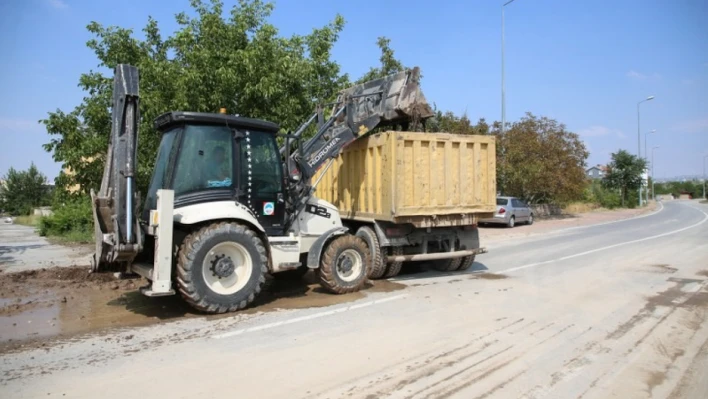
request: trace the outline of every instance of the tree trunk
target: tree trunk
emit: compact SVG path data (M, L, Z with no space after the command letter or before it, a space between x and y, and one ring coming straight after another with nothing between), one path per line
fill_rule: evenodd
M625 206L626 187L622 187L622 192L621 197L622 201L622 205L623 209Z

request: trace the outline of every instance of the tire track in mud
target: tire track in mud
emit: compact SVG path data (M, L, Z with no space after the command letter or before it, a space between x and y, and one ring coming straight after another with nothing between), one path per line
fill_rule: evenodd
M624 361L652 336L656 329L665 324L667 319L673 315L677 309L698 308L707 301L700 296L708 294L700 291L701 287L705 287L707 281L686 279L671 279L675 284L667 289L647 298L645 305L625 322L618 325L612 330L604 334L604 339L592 340L575 350L576 355L570 358L559 365L558 370L550 374L550 383L542 385L537 385L523 393L520 397L537 398L545 396L560 384L581 375L581 371L611 355L611 367L603 368L603 372L591 382L588 386L578 397L582 397L594 389L602 379L613 373L618 363ZM648 393L654 386L661 385L676 359L684 355L683 351L677 350L670 351L658 349L658 353L662 354L668 363L659 373L649 373L647 379ZM619 354L610 355L618 349L613 348L612 342L618 342L636 328L647 327L646 321L656 319L640 337L619 346L626 349ZM693 319L689 320L682 319L677 321L693 333L684 341L690 342L697 333L701 323ZM685 286L691 283L702 283L696 291L682 291ZM655 312L669 308L668 312L660 316ZM508 384L505 380L500 386L492 389L499 389ZM591 331L593 327L589 326L581 335ZM700 316L701 320L705 319L704 315Z
M427 358L421 361L422 356L408 359L394 366L375 371L342 384L343 388L318 393L312 397L351 397L355 391L358 396L369 398L387 397L414 398L443 398L454 394L503 371L507 367L526 355L530 351L541 346L574 328L575 324L564 324L555 329L549 329L558 322L549 323L540 328L530 329L538 322L534 321L527 322L522 318L495 329L490 332L476 337L462 345L433 354L427 352ZM518 371L492 389L497 391L527 372ZM505 337L496 338L499 333L512 335L522 333L520 338L511 342ZM525 328L517 328L522 322ZM520 345L517 341L523 341Z
M618 341L632 330L644 324L643 322L654 316L658 308L669 308L656 322L652 323L646 332L637 339L630 343L628 348L613 361L611 366L605 368L603 372L591 382L587 388L576 398L581 399L597 386L600 381L615 371L616 366L625 360L650 337L655 330L665 323L668 318L675 314L677 310L694 307L695 297L705 295L701 290L705 288L708 282L703 280L677 279L670 279L675 285L662 292L648 298L645 306L641 309L626 322L621 324L605 336L605 340ZM592 349L594 355L606 355L613 350L597 342L589 344L588 352ZM685 285L696 282L701 283L696 291L688 292L681 290ZM652 388L662 382L656 383L658 377L651 375L647 383L650 393ZM700 322L693 330L692 338L700 326ZM667 366L670 368L672 362Z
M341 397L350 397L352 392L361 388L357 385L362 381L367 381L365 386L360 389L377 389L375 393L367 396L372 399L398 391L420 379L434 373L433 369L453 366L457 362L474 356L498 341L497 339L490 342L484 342L481 348L472 348L484 340L524 322L525 318L520 318L512 322L507 323L485 334L475 337L461 345L439 352L431 351L406 359L393 367L389 366L374 371L362 376L345 381L340 385L346 387L352 385L346 392L340 393ZM378 385L392 384L388 374L399 376L404 375L393 387L374 388ZM320 397L324 395L328 397L333 393L323 392L308 397ZM445 361L440 365L435 367L434 363ZM503 322L507 317L496 319ZM465 353L468 349L472 349L472 353ZM445 360L449 358L454 360ZM360 390L359 394L363 395Z

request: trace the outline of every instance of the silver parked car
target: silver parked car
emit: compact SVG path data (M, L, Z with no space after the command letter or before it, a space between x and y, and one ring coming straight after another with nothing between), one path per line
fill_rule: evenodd
M480 219L479 224L504 224L510 227L514 227L516 223L525 222L529 225L533 223L534 216L530 207L523 201L515 197L497 197L497 206L495 214L492 218Z

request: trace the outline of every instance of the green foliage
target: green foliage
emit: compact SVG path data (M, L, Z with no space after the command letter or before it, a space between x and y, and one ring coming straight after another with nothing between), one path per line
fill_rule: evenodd
M46 178L36 167L33 162L27 171L19 171L11 167L7 173L3 178L5 182L3 186L0 186L0 208L6 212L13 215L29 215L35 207L45 206L49 204L50 192Z
M53 215L42 217L39 223L39 234L42 236L55 237L73 237L75 238L88 237L89 242L93 233L93 222L92 211L90 205L90 200L86 196L80 197L63 204L58 204L53 207Z
M406 68L401 61L395 58L393 49L390 46L390 39L383 37L378 37L377 44L381 52L380 61L380 66L370 68L370 70L354 83L359 84L371 80L380 78L399 72L404 71Z
M567 131L565 125L546 117L537 117L528 112L519 122L515 122L503 135L500 131L499 125L495 123L493 133L496 138L498 186L503 195L517 196L526 199L531 203L554 203L562 205L582 198L586 183L585 172L585 163L589 153L577 134Z
M607 166L608 169L602 181L604 186L611 189L618 189L621 191L622 207L629 201L630 206L633 202L638 202L638 192L636 197L631 198L632 192L638 190L641 184L642 179L641 175L646 168L647 163L644 159L631 154L624 150L619 151L611 154L612 161Z
M584 201L587 202L597 204L604 208L611 209L617 208L621 206L621 197L618 190L609 189L603 186L601 181L597 180L592 180L586 188L584 195Z
M655 183L655 191L657 195L666 195L671 194L677 197L683 192L692 193L694 198L703 197L703 182L699 180L691 180L689 181L673 181L669 182Z
M486 135L490 134L490 127L484 118L480 118L476 125L472 125L466 111L459 117L450 111L445 112L435 109L435 115L426 122L426 131L433 132L446 132L458 134L471 134Z
M332 22L305 35L279 36L276 27L266 21L275 6L260 0L240 0L224 18L223 3L217 0L210 1L192 0L191 6L197 15L193 18L184 13L177 14L178 30L170 36L163 38L157 22L150 16L143 31L145 39L137 39L130 29L90 23L87 28L94 36L87 44L97 57L99 68L110 70L108 75L92 70L80 76L79 85L87 93L83 102L69 113L57 109L42 120L52 138L44 147L59 162L71 170L72 174L62 174L58 182L64 188L79 183L81 195L99 187L111 126L112 70L119 62L138 66L140 73L140 115L137 182L141 192L146 193L160 138L152 125L154 119L162 113L173 110L216 112L223 106L231 113L274 121L280 124L284 130L295 129L319 102L332 101L337 91L348 85L349 76L340 74L339 64L331 60L331 50L344 26L344 19L337 14Z

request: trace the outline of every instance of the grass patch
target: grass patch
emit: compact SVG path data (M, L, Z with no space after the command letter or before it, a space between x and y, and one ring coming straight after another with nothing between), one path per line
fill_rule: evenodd
M576 214L593 212L605 209L601 205L594 203L578 202L574 202L576 203L571 203L564 207L563 213L572 214Z
M94 242L93 231L71 230L71 231L63 233L60 235L47 234L47 239L52 242L59 244L88 244Z
M33 226L35 227L39 225L41 218L41 216L37 215L25 215L23 216L18 216L14 218L13 219L15 224L17 224L29 226Z

